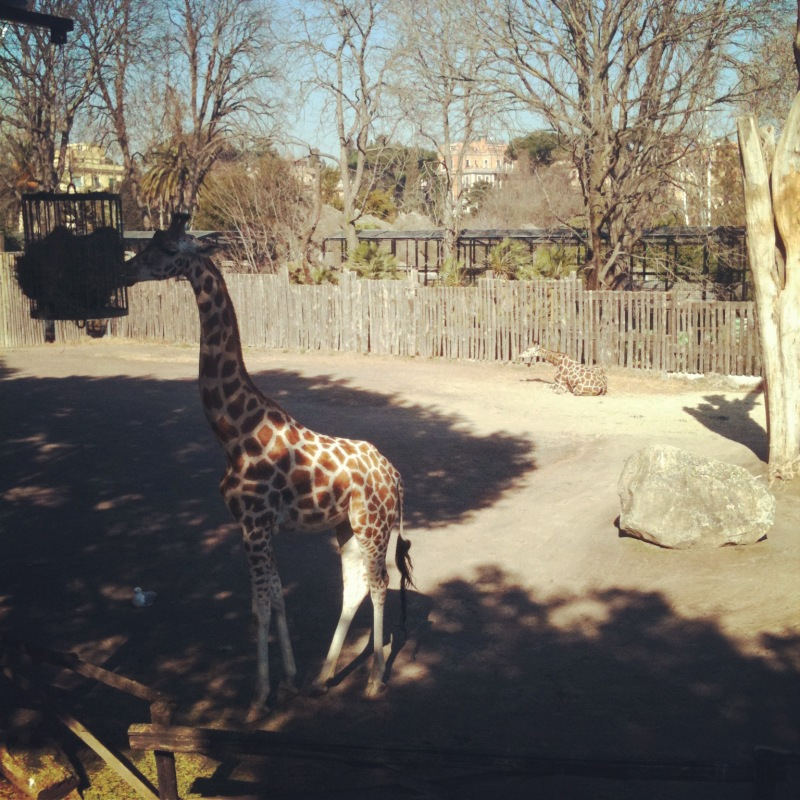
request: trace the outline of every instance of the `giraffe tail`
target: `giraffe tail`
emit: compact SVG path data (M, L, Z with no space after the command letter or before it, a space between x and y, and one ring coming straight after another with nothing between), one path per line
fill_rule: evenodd
M397 567L401 576L400 590L401 610L401 624L404 635L406 631L407 599L406 593L408 586L414 586L412 571L413 565L409 553L412 543L403 538L403 487L401 481L398 477L397 486L399 505L399 530L397 538L395 558Z

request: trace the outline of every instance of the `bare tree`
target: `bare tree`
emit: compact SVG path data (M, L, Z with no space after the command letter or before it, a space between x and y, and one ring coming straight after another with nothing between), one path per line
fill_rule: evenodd
M276 272L279 267L294 264L310 281L310 267L316 261L310 251L312 238L320 213L318 162L312 159L305 169L295 169L291 163L271 153L257 157L249 157L217 166L210 174L205 185L197 218L201 225L236 233L230 249L234 270L248 272Z
M53 46L48 31L14 24L8 26L0 40L0 132L6 152L14 154L7 170L0 171L5 177L5 191L19 197L20 187L33 185L42 190L55 190L61 181L67 162L67 150L78 113L85 104L95 78L95 66L88 60L84 49L73 44ZM70 36L70 42L79 41L85 34L81 12L88 0L75 4L76 29ZM47 0L36 9L46 13L57 13L55 2Z
M562 226L567 222L574 222L582 210L580 188L574 184L571 166L559 162L548 166L538 166L532 171L528 169L524 158L520 158L515 172L510 174L501 187L490 192L484 199L478 212L471 217L470 226L477 228L521 228L527 226L546 228Z
M742 117L738 122L739 143L742 161L749 261L753 276L765 377L769 449L769 472L772 479L790 480L800 474L800 230L797 223L800 212L800 94L797 93L776 148L769 131L760 131L755 116ZM800 36L800 16L796 32Z
M153 65L150 57L156 40L160 21L152 0L95 0L86 4L83 14L86 32L83 44L94 70L95 81L91 90L95 114L99 115L101 138L112 138L120 151L125 171L124 180L141 215L141 223L146 230L150 227L150 214L141 192L141 165L136 150L137 122L144 117L143 108L152 101L150 82L151 74L145 70Z
M389 145L391 137L384 132L392 127L386 112L385 75L392 58L392 48L383 28L387 4L384 0L313 0L297 4L296 12L300 30L294 44L302 64L306 97L321 104L321 116L335 132L336 149L330 153L321 148L318 155L337 164L339 170L344 232L351 252L358 246L356 223L364 212L365 204L377 177L367 166L381 163L380 151ZM382 124L384 135L378 135Z
M593 288L609 284L653 216L653 206L663 200L663 177L688 151L703 133L705 112L737 98L744 89L737 72L747 66L746 48L752 46L754 32L770 23L771 0L600 0L488 0L481 19L486 45L495 58L494 80L499 90L542 119L572 145L572 156L581 186L587 227L587 285Z
M479 132L485 131L489 118L499 110L479 80L487 55L465 23L464 4L456 0L401 0L393 5L397 34L404 43L397 65L396 85L408 118L412 120L417 135L440 153L439 175L429 177L429 185L435 193L436 216L445 229L443 251L445 259L455 252L457 235L462 226L464 210L457 181L463 170L465 154Z
M787 18L782 20L754 46L753 61L759 65L758 74L746 76L748 92L742 99L740 106L742 115L755 115L762 126L769 125L780 128L786 119L797 91L798 84L796 63L797 51L795 40L795 23Z
M268 59L272 48L265 3L245 0L173 0L168 6L168 20L160 51L159 69L151 91L154 101L162 99L159 133L149 151L151 176L142 180L157 192L166 212L182 210L194 213L197 208L199 192L212 166L234 138L243 134L248 127L269 117L269 94L265 80L274 73Z

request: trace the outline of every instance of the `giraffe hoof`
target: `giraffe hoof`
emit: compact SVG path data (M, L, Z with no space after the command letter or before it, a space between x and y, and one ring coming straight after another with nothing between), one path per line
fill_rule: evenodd
M301 693L293 681L286 681L282 682L279 688L280 694L290 698L298 696Z
M328 693L329 687L326 681L315 680L311 685L309 691L309 695L313 697L319 697Z
M365 695L369 698L377 698L387 692L387 686L381 679L369 680Z
M245 723L251 725L259 722L263 720L271 714L272 710L269 706L263 705L251 705L245 718Z

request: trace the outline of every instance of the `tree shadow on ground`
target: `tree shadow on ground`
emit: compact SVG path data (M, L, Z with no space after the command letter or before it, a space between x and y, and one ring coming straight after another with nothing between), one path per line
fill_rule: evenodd
M442 584L432 596L413 596L410 606L410 636L399 659L405 663L390 683L388 695L376 703L362 697L364 675L346 682L323 698L296 698L268 727L304 741L357 745L392 744L408 748L452 748L511 756L524 754L558 758L732 763L751 758L754 744L772 744L794 749L800 745L800 725L796 711L800 702L800 636L763 637L758 656L743 653L712 618L687 618L676 614L662 593L610 589L579 596L544 597L519 585L503 570L486 564L471 575ZM629 782L472 774L442 767L414 773L432 796L443 798L631 798L741 798L753 796L751 785ZM330 796L372 797L379 786L394 785L399 796L413 797L422 787L393 770L276 759L224 762L213 775L198 779L195 788L217 796L237 782L257 788L257 797L312 796L335 787Z
M684 407L684 411L713 432L730 440L746 446L763 462L768 462L769 442L767 434L762 425L755 421L750 416L758 399L764 395L760 388L749 392L744 396L732 399L723 395L709 395L703 398L706 402L695 408Z
M2 558L0 562L0 625L36 642L70 651L177 697L179 723L226 725L240 722L253 686L255 662L249 631L249 588L238 533L228 519L217 489L223 458L202 417L195 382L123 378L34 379L16 376L0 368L0 412L4 433L0 448ZM763 637L758 656L743 653L712 618L684 619L658 593L612 590L575 597L542 595L521 585L488 562L473 574L445 582L430 595L410 597L409 637L397 655L386 695L375 702L364 699L366 659L357 657L366 646L371 616L366 603L353 623L347 654L356 668L323 698L299 697L280 705L266 727L313 740L389 743L576 756L732 758L749 756L754 742L800 747L797 709L800 704L800 637ZM341 382L281 372L270 377L284 387L276 397L305 423L321 431L371 439L405 474L408 515L421 528L454 522L494 503L533 467L530 441L505 435L474 436L459 418L355 389ZM297 660L306 678L323 659L340 608L340 563L330 537L279 537L278 548ZM394 772L276 761L221 766L215 781L243 781L272 798L337 788L351 798L376 796L374 786L405 781ZM148 717L142 704L82 682L66 684L70 709L121 746L127 724ZM532 797L531 782L438 773L431 777L441 797ZM617 785L607 793L581 786L574 797L655 797L648 785L627 796ZM158 601L148 609L134 609L129 602L135 584L159 591ZM400 642L398 597L391 591L387 611L387 637ZM562 783L541 779L535 784L537 797L569 797ZM749 795L716 795L701 785L704 799Z
M203 719L222 718L247 706L254 681L254 647L249 636L249 584L238 529L233 524L217 490L225 459L204 418L194 380L168 381L127 377L43 379L16 375L0 365L0 418L4 423L0 448L0 526L3 549L0 561L0 626L46 646L68 650L157 688L178 691ZM460 418L351 387L323 376L308 379L290 371L255 377L256 382L282 386L275 397L305 424L324 433L369 439L396 464L405 478L406 522L431 529L464 518L495 502L535 467L531 441L504 434L474 435ZM299 663L321 663L338 617L341 600L340 564L332 535L278 538L277 548ZM159 600L149 609L136 609L130 604L134 585L157 591ZM312 608L301 611L294 611L294 595L308 596ZM362 611L353 629L369 628L369 613ZM392 595L388 616L399 613Z

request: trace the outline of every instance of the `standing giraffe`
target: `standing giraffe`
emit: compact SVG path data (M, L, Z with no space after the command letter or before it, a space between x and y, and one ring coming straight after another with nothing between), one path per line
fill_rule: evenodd
M130 283L184 276L195 292L201 326L199 388L206 417L229 462L220 486L225 503L241 527L250 572L257 629L257 681L249 716L252 720L263 711L269 697L268 634L273 610L288 688L294 689L296 668L288 631L282 589L273 551L273 537L279 531L306 533L335 529L342 560L343 584L342 611L324 664L312 687L315 692L324 692L335 673L337 660L354 614L369 590L373 606L374 659L366 693L372 697L384 687L383 618L388 581L385 557L396 518L400 522L395 557L401 576L401 605L405 612L405 589L411 582L409 544L403 537L403 488L400 474L378 450L369 443L321 435L305 428L255 386L245 367L234 308L221 273L210 257L213 248L184 233L188 215L175 213L168 231L157 231L146 248L126 264Z
M527 362L529 366L532 359L539 356L557 367L554 379L553 389L558 393L564 393L568 391L577 396L596 396L606 394L607 390L607 376L601 367L584 365L573 359L564 353L544 348L535 343L520 355L520 359Z

